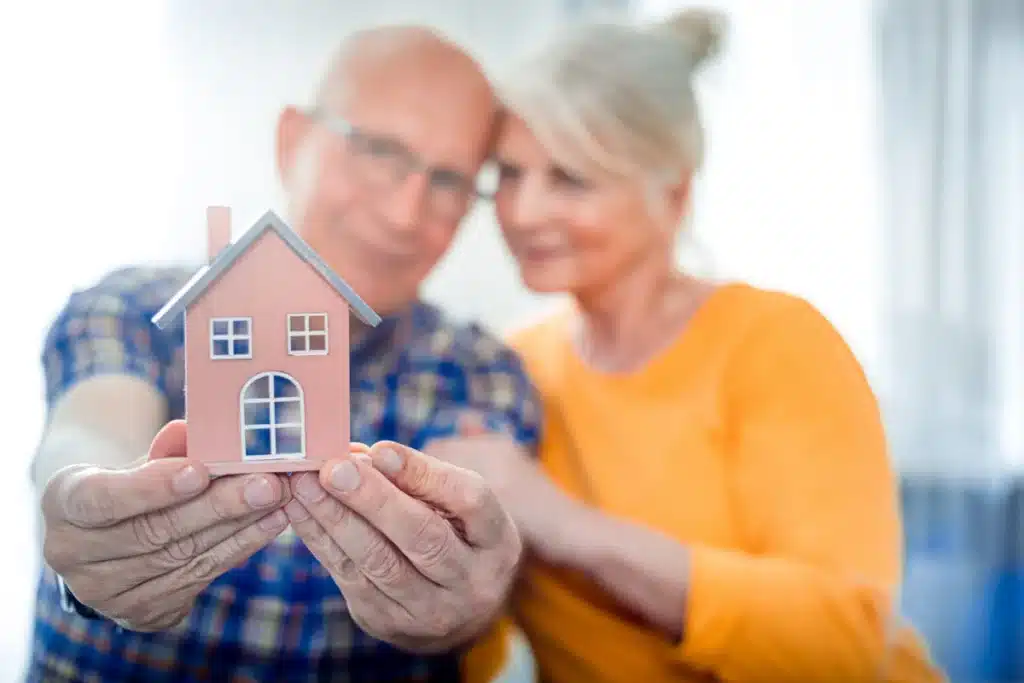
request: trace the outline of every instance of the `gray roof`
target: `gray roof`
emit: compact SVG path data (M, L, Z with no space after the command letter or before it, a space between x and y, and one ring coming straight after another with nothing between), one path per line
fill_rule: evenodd
M202 267L164 306L151 320L155 325L162 328L183 311L195 300L218 278L267 230L272 230L301 258L322 276L347 302L356 315L367 325L376 326L382 318L357 295L355 291L326 264L306 242L272 211L268 211L239 238L221 251L210 264Z

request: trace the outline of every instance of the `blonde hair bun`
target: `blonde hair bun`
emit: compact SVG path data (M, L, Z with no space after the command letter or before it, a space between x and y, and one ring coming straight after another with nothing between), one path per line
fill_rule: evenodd
M726 15L721 11L705 8L687 8L674 13L658 23L657 27L673 34L685 42L695 69L719 54L726 34L728 23Z

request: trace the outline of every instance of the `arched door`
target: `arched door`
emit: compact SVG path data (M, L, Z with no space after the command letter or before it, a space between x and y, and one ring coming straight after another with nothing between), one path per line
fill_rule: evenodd
M250 460L305 457L304 422L304 406L302 389L295 379L286 374L278 372L264 372L254 376L243 386L240 397L241 407L240 415L243 459Z

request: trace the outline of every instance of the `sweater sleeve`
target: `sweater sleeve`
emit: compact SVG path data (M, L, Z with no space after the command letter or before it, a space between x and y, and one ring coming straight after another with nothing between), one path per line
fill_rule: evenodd
M721 681L831 681L885 681L901 566L901 533L894 477L876 400L856 359L831 324L806 301L788 298L754 325L732 354L725 373L726 435L737 512L749 551L695 546L692 550L689 589L680 655L689 664L713 671Z

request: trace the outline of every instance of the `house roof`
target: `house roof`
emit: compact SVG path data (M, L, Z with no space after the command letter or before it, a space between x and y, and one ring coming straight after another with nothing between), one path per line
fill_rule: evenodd
M232 266L237 259L262 235L269 230L273 231L302 259L321 275L348 304L358 317L366 324L376 326L382 318L357 295L355 291L324 262L308 244L272 211L268 211L238 239L229 245L209 264L202 267L190 279L164 306L151 320L155 325L162 328L183 311L215 281Z

